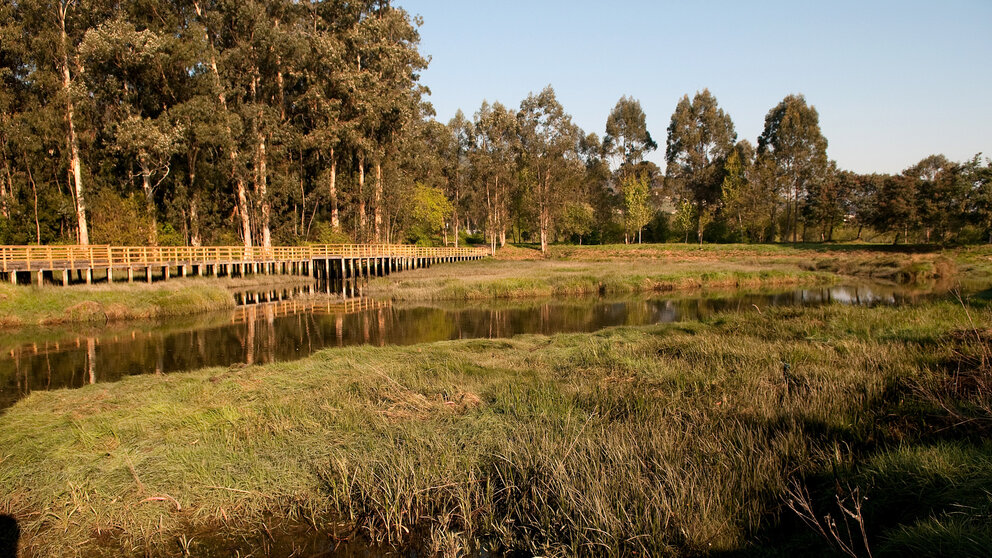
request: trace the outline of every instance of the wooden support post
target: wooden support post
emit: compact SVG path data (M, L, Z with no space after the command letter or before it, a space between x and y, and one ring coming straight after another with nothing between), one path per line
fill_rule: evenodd
M179 266L180 268L180 273L183 278L187 278L187 267L184 263Z
M69 272L67 269L63 269L62 272L62 285L64 286L68 286L69 284Z
M113 268L108 266L106 274L107 276L107 280L108 284L112 284L113 282Z
M44 285L44 270L39 269L37 272L37 285L40 287Z
M17 284L17 271L11 271L8 273L10 282L15 285Z
M170 277L170 273L171 271L170 266L163 266L162 269L163 279L164 281L168 281Z
M128 267L127 272L127 279L129 283L133 283L134 277L134 268L132 267Z
M145 270L146 280L147 283L152 283L152 267L150 266L146 266Z
M93 268L89 267L88 267L85 272L85 277L86 283L87 285L91 285L93 281Z

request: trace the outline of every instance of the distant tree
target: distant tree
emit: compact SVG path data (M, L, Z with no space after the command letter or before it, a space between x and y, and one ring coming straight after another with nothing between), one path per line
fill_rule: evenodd
M879 231L895 233L893 244L898 244L901 235L908 241L910 229L916 224L917 218L915 198L916 190L914 180L903 175L882 177L879 181L873 204L875 208L872 217L872 226Z
M819 227L819 242L832 241L835 226L843 222L849 207L849 194L852 188L852 179L845 173L838 171L835 161L830 161L825 172L815 180L810 182L807 187L806 202L803 207L804 223Z
M412 215L417 225L431 235L442 233L446 222L453 212L453 206L440 188L427 186L419 183L414 189Z
M666 158L668 166L666 175L695 205L697 217L703 215L703 208L718 205L720 198L720 189L723 179L721 174L724 160L734 146L737 137L732 120L718 105L716 98L705 88L690 100L688 95L683 96L672 115L668 131ZM697 238L702 241L703 225L697 221Z
M557 99L553 89L549 86L536 95L532 94L522 101L518 117L521 142L521 166L525 172L526 184L537 207L538 227L542 252L546 252L549 237L567 198L567 193L582 176L583 165L579 156L579 146L582 135Z
M992 159L985 159L983 166L980 153L963 165L962 173L965 181L970 186L968 212L973 216L975 223L987 234L988 243L992 245Z
M624 181L621 186L624 202L623 210L625 234L632 237L636 232L639 244L641 242L641 233L643 229L651 220L653 214L650 204L650 196L648 180L645 175L630 175Z
M944 155L930 155L906 170L902 173L913 182L915 190L915 217L923 231L925 242L930 243L934 231L944 242L949 233L960 227L963 221L968 192L968 186L962 178L959 165L951 162Z
M675 215L676 228L684 233L684 243L688 243L688 237L696 220L696 208L689 200L683 199L679 204L678 208Z
M816 108L807 104L803 95L789 95L766 115L764 129L758 140L758 156L768 162L777 188L785 197L787 211L785 237L791 232L793 242L798 241L798 222L800 205L806 195L808 187L815 182L825 180L828 169L828 163L826 153L827 141L821 133Z
M607 156L613 160L615 169L620 173L618 182L629 174L633 172L633 166L641 162L647 153L657 149L658 145L652 138L646 124L646 115L642 109L639 101L623 95L611 111L606 121L606 134L604 138L602 147Z
M510 225L510 209L517 180L517 157L520 143L518 118L512 110L498 102L491 104L485 101L475 115L472 130L471 146L468 152L476 193L477 205L484 209L482 217L493 250L506 244L506 230Z
M452 201L452 219L454 238L454 246L458 248L460 217L465 198L470 169L469 152L472 141L472 124L459 109L447 125L450 133L450 142L446 155L450 160L447 179L449 196Z
M746 242L759 242L763 240L770 224L769 219L775 205L774 193L765 187L765 182L754 176L757 172L754 162L754 149L748 141L742 140L731 151L724 164L722 191L723 195L723 207L722 212L725 219L736 222L731 226L739 230L740 240Z
M595 220L594 209L590 204L581 202L568 202L560 219L559 230L565 237L574 236L578 238L579 245L583 243L583 238L591 233L595 224Z

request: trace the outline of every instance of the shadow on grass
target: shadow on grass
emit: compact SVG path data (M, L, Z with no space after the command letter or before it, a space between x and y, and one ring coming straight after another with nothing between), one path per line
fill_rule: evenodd
M16 558L18 551L18 545L20 537L20 528L18 523L13 517L6 515L0 515L0 557L7 558Z
M752 546L730 555L745 556L835 555L883 557L888 556L987 556L992 544L992 440L987 436L992 419L987 393L989 367L962 347L954 351L958 356L957 366L938 366L930 380L904 379L862 407L863 426L849 431L798 418L798 426L822 448L834 447L833 455L824 455L818 469L794 476L796 489L780 496L780 522L754 534ZM777 421L756 427L780 429L789 427ZM953 334L942 343L955 343Z

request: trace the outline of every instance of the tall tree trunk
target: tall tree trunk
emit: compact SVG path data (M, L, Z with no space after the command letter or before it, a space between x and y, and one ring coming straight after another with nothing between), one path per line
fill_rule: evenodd
M10 164L4 153L3 161L4 165L4 177L0 177L0 216L6 218L10 218L10 208L13 198L13 182L11 177ZM4 138L4 144L7 142Z
M235 180L237 200L237 206L242 228L243 243L246 248L250 248L253 244L248 202L247 195L247 189L242 178L239 175L235 166L234 172L237 177ZM237 150L233 149L229 151L232 165L236 165L238 157Z
M331 225L333 230L337 230L340 226L337 191L336 186L336 160L334 148L331 148L330 155L329 193L331 209Z
M374 196L373 200L374 206L373 210L374 228L374 242L381 242L382 238L382 215L383 193L382 174L381 161L377 158L375 165L375 173Z
M200 227L198 207L198 197L195 190L196 168L196 162L198 153L198 149L192 149L187 152L187 156L189 164L189 187L190 209L190 245L197 247L202 245L202 241L200 233Z
M458 193L458 189L456 187L454 198L452 218L453 225L454 239L454 247L458 249L459 243L459 228L458 205L458 201L459 197Z
M66 16L71 3L65 2L58 7L60 28L60 35L62 50L62 58L61 63L63 91L66 97L67 146L69 151L71 173L73 180L73 192L75 200L79 244L88 245L89 241L84 190L82 179L81 160L75 126L74 114L75 110L71 88L72 84L68 48L68 37L66 31Z
M239 151L236 140L233 136L233 132L225 118L225 131L230 144L227 150L231 168L232 178L235 182L236 206L240 218L243 243L246 248L250 248L253 244L247 193L247 188L239 169ZM228 112L226 97L219 73L213 42L206 25L204 25L204 39L210 47L210 65L216 88L219 102L223 111ZM203 16L202 9L198 2L194 2L194 7L198 17L202 20Z
M200 228L198 210L198 204L197 197L193 194L190 201L190 242L192 246L197 247L202 246L202 240L200 234Z
M258 198L260 213L262 241L262 246L267 247L271 247L270 206L270 201L267 195L267 162L266 139L263 133L259 130L258 135L259 149L258 156L258 165L256 181L256 189Z
M139 164L141 168L142 186L145 197L146 207L146 213L148 220L148 239L149 245L154 246L158 245L157 238L157 220L154 196L154 190L151 181L151 169L148 167L144 158L139 158Z
M41 245L40 224L38 210L38 195L37 188L26 152L22 152L26 170L29 181L32 187L33 197L34 202L33 206L34 212L34 219L36 227L36 242ZM11 195L13 192L13 186L11 181L10 191ZM10 180L9 167L8 168L8 181Z
M548 197L550 193L549 175L544 176L542 186L542 197L540 211L540 232L541 248L542 254L546 254L547 250L548 236L550 221L550 201Z
M364 188L365 179L364 156L359 156L358 161L359 180L357 198L358 196L358 229L357 234L359 242L364 242L366 238L367 221Z

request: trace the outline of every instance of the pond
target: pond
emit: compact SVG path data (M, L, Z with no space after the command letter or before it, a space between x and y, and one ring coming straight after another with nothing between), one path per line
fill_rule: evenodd
M851 285L771 291L732 291L639 296L615 299L595 297L476 303L397 304L360 297L345 299L317 285L236 293L239 306L232 311L204 314L199 317L95 326L36 328L0 333L0 409L6 408L32 391L74 387L117 380L128 375L172 373L213 366L247 365L299 359L325 348L364 344L411 344L455 339L508 337L519 334L548 334L593 331L607 327L698 320L722 311L777 306L815 306L833 303L873 305L909 304L926 295L877 285Z

